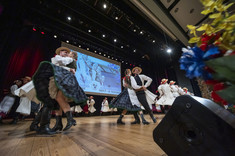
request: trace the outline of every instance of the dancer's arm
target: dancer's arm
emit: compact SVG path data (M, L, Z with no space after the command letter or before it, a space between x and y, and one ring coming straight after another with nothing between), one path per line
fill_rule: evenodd
M146 87L150 86L151 82L152 84L152 79L149 77L145 75L138 75L145 81L147 81L144 86L144 87L148 88Z

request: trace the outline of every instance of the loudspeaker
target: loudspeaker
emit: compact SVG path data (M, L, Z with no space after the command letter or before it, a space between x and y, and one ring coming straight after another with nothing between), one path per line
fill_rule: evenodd
M168 156L235 156L235 115L231 113L215 103L210 100L198 97L186 95L184 95L176 98L171 108L156 128L154 129L153 134L154 141L163 149Z

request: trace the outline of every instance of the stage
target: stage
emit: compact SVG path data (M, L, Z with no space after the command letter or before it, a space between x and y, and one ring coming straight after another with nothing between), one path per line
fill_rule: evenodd
M157 118L157 123L153 123L148 115L145 115L146 119L152 123L148 125L139 124L135 125L131 125L130 122L134 120L133 115L127 115L123 118L126 125L117 125L116 122L118 117L117 115L88 117L76 117L77 125L72 127L70 130L51 136L46 136L38 135L34 132L29 131L29 127L32 121L29 119L23 121L19 121L16 125L7 124L7 121L2 121L5 123L0 125L0 156L27 156L31 155L62 156L81 156L85 155L104 156L128 155L151 156L167 156L153 140L152 133L154 129L164 116L165 115L155 115ZM51 127L55 124L55 119L51 119ZM66 118L63 118L63 124L66 125Z

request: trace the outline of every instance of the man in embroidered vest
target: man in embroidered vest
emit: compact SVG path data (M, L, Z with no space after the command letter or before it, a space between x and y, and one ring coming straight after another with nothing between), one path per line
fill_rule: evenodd
M147 103L146 95L145 91L147 87L151 85L152 80L151 78L147 76L142 74L141 75L139 74L143 71L142 70L140 67L136 67L132 69L132 73L136 76L132 77L131 78L131 84L133 88L136 92L137 97L139 101L148 113L152 119L154 123L156 123L156 119L153 115L153 113L149 106L148 101ZM134 115L135 119L135 121L131 124L139 123L140 120L136 112ZM144 85L144 81L148 81L145 83Z

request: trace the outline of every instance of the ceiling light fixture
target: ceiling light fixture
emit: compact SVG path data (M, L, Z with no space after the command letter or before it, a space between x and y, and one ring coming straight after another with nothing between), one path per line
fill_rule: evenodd
M66 18L70 21L71 21L71 17L69 16Z
M171 53L172 51L171 47L170 49L169 47L167 50L167 53Z

